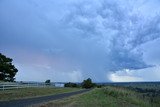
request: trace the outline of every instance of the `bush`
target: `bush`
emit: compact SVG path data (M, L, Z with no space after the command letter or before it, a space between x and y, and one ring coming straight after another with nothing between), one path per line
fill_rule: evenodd
M66 87L77 87L79 86L75 83L72 83L70 82L63 85Z
M47 85L51 85L51 81L50 80L46 80L45 83Z
M97 85L97 88L102 88L102 85Z

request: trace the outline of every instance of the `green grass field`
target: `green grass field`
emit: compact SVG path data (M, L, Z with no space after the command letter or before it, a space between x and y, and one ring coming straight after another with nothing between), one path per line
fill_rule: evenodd
M131 85L126 86L118 85L120 86L112 85L106 85L105 87L99 88L95 88L88 92L70 97L59 100L52 101L41 104L36 105L32 105L32 107L159 107L160 105L160 89L156 87L160 87L159 86L158 84L152 83L150 86L147 82L146 84L138 85L134 84L136 85L131 86ZM57 88L49 87L45 87L43 88L30 88L18 89L10 90L0 91L0 100L9 100L27 98L34 97L51 95L55 94L62 93L70 92L79 90L82 88Z
M84 94L79 95L68 98L61 100L54 101L38 105L34 105L33 107L68 107L159 107L157 106L152 105L148 99L143 99L141 96L141 94L123 87L116 87L108 86L104 88L98 88L94 89L91 91Z
M42 96L51 95L55 94L62 93L70 92L80 90L80 88L60 88L46 87L42 88L36 87L34 88L28 88L16 89L10 90L0 91L0 98L1 102L3 100L12 100L17 99L28 98Z

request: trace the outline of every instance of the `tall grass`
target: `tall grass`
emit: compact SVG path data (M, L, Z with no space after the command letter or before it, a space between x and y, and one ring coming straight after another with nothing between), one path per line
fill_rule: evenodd
M107 86L108 87L101 88L97 89L99 88L94 89L91 91L84 94L79 95L71 97L66 99L54 101L40 105L37 106L48 107L151 107L151 104L145 99L141 99L140 94L131 90L130 90L126 88L121 87L117 87Z
M142 99L141 95L138 93L134 91L128 89L124 87L115 87L107 86L109 87L105 87L103 90L106 96L109 96L114 98L120 101L127 102L129 104L137 106L148 107L150 106L149 101L148 103L147 99Z

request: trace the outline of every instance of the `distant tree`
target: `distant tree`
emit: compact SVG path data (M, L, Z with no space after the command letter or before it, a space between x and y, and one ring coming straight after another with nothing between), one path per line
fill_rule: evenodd
M96 85L97 88L102 88L104 86L102 85Z
M65 83L64 86L67 87L77 87L79 86L75 83L74 83L68 82L70 83Z
M5 81L7 81L12 82L16 79L14 78L17 72L18 72L17 68L15 68L15 67L12 63L13 60L12 59L7 57L4 55L0 53L0 80Z
M46 80L45 83L46 85L50 85L51 83L51 81L50 80Z
M89 77L88 79L83 81L82 84L82 88L88 88L86 89L94 87L95 85L96 84L92 83L92 81Z

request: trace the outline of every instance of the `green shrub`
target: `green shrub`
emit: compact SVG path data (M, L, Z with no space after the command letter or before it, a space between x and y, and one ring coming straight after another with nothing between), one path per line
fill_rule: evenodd
M72 83L70 82L63 85L66 87L77 87L79 86L75 83Z

